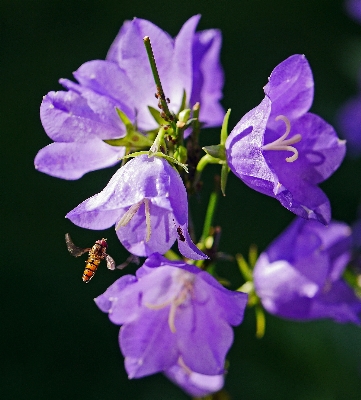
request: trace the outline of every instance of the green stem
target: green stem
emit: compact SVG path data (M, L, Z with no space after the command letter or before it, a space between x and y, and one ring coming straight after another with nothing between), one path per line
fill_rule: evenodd
M264 311L261 305L259 305L259 304L255 306L256 322L256 337L259 339L263 338L263 337L265 333L266 322L265 315Z
M212 225L214 215L218 201L218 191L213 191L210 196L208 205L202 234L200 242L203 243L209 235L210 229Z
M156 85L158 98L161 104L163 110L167 118L171 124L175 132L176 128L173 115L170 112L168 106L159 75L157 68L155 59L150 40L149 36L145 36L143 39L144 43L147 53L150 64L154 79Z

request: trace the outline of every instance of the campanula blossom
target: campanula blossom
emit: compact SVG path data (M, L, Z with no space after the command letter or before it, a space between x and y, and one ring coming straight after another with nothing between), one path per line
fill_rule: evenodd
M359 0L346 0L345 2L345 6L346 10L350 17L351 17L356 21L359 23L361 23L361 1Z
M63 78L59 81L68 91L49 92L44 98L40 110L41 121L46 132L54 142L39 151L35 159L35 165L38 170L47 174L65 179L77 179L87 172L115 165L124 154L124 147L110 145L103 141L125 137L125 128L117 114L116 107L124 112L140 133L159 128L147 106L157 108L156 90L146 51L143 42L143 36L151 37L153 50L165 94L170 100L169 109L176 114L180 111L183 97L185 92L187 105L191 107L197 102L201 102L200 121L209 127L221 125L224 112L219 102L221 98L224 79L219 57L221 42L221 32L212 29L199 32L194 32L201 16L197 15L190 18L184 25L175 39L149 21L137 18L125 22L110 48L105 60L94 60L85 63L73 74L78 83Z
M360 324L361 300L355 294L353 290L344 280L342 275L350 259L352 245L351 230L348 225L338 222L331 222L328 226L324 226L315 221L307 221L298 217L260 256L254 268L254 283L256 292L266 310L272 314L282 317L297 320L308 320L324 318L330 318L341 323L351 322L356 324Z
M188 232L188 204L186 190L178 172L163 158L154 157L150 158L146 155L141 155L128 162L115 173L105 188L99 193L86 200L66 215L74 224L87 229L103 230L115 225L117 235L120 241L130 253L139 256L148 256L154 252L163 254L168 251L177 238L179 251L186 257L193 259L201 259L208 258L193 243Z
M355 158L361 155L361 93L351 98L346 101L339 110L337 114L337 120L340 131L343 137L347 140L346 144L347 148L347 155ZM359 89L361 86L361 73L359 79Z
M339 166L345 155L345 142L338 139L333 128L317 115L308 112L313 100L314 82L309 64L304 55L293 55L278 65L273 71L266 86L264 87L265 97L261 103L245 115L231 132L226 142L226 153L228 164L232 171L250 187L260 192L278 199L282 205L297 215L309 219L316 219L325 224L330 221L331 212L328 198L317 185L331 175Z
M190 391L195 390L191 385L200 386L200 375L206 375L208 383L204 382L202 391L208 392L216 390L223 384L222 379L214 376L223 375L226 355L233 341L233 331L231 327L238 325L242 322L247 300L247 294L225 289L215 278L195 266L179 261L170 261L156 253L148 258L142 267L137 270L136 277L129 275L123 276L107 289L105 293L95 299L96 303L101 310L108 313L110 321L121 326L119 337L120 348L125 358L125 365L129 378L138 378L159 372L165 372L171 379ZM178 367L182 368L187 375L186 377Z

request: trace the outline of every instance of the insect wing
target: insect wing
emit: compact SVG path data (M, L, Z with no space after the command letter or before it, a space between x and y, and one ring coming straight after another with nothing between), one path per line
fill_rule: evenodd
M121 270L128 266L131 263L135 263L133 264L139 265L140 261L138 257L133 255L130 255L125 262L117 266L116 265L116 269L120 269Z
M107 268L110 270L114 270L116 267L114 259L111 256L107 255L106 254L106 258Z
M67 232L65 235L65 240L67 247L67 248L71 255L75 256L73 257L78 257L87 252L91 249L89 248L81 248L75 245L72 240L69 234Z

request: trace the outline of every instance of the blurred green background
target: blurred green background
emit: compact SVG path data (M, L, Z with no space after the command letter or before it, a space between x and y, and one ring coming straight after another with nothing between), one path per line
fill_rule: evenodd
M1 354L0 399L81 399L98 400L188 399L186 395L160 375L128 382L117 342L118 330L94 304L93 298L102 293L122 272L108 272L103 264L92 282L87 286L80 280L85 261L70 257L64 244L64 233L68 231L79 246L87 247L101 237L100 233L79 229L63 218L65 214L83 200L101 190L115 171L116 167L88 174L78 181L63 181L34 171L33 160L38 150L51 142L43 130L39 118L39 107L43 95L52 90L60 90L59 78L71 78L71 73L88 60L104 58L123 21L136 16L150 20L174 36L188 17L199 12L203 15L198 29L219 28L223 33L222 61L226 77L223 106L232 109L230 127L264 98L262 88L273 68L290 55L303 52L311 63L316 83L315 101L312 110L334 124L336 109L350 96L357 93L356 78L361 62L361 27L347 17L339 0L262 0L238 1L186 0L182 2L93 0L2 0L0 4L1 156L2 189L1 193L2 271L0 283L1 309ZM229 354L230 368L225 387L233 399L305 399L310 400L357 399L361 397L361 333L358 327L338 325L327 320L304 324L279 320L267 315L266 337L260 341L255 338L255 323L253 311L249 311L243 324L235 330L235 343ZM247 188L242 182L230 176L226 197L220 201L215 223L223 227L221 250L233 254L239 252L246 254L250 245L255 242L261 250L287 226L293 216L277 202ZM323 185L332 202L334 218L351 223L355 217L360 198L360 161L346 160L340 170ZM192 212L199 234L216 167L209 167L205 177L205 189L201 197L192 201ZM111 255L119 262L125 260L126 254L111 228L103 234L108 240ZM234 263L222 263L217 273L231 280L235 288L241 281ZM206 130L203 135L203 144L218 144L218 130Z

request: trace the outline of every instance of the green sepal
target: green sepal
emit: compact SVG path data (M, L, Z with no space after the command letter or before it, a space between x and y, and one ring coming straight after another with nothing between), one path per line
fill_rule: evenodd
M162 147L164 148L164 152L165 152L167 147L166 146L164 139L165 131L163 126L161 126L156 137L149 150L149 152L148 157L152 157L155 153L159 152Z
M231 109L228 109L223 120L221 131L220 143L223 145L225 145L226 140L228 136L228 124L229 118L231 111Z
M240 271L242 275L246 282L251 281L253 281L253 273L252 269L249 265L245 259L241 254L237 254L236 256L236 260Z
M159 126L160 125L168 125L169 123L160 116L160 111L153 107L149 106L148 107L148 108L152 116Z
M104 140L104 142L110 145L115 146L120 146L136 148L144 148L149 147L151 146L153 142L147 137L136 131L132 131L134 132L127 133L127 134L124 138L116 139Z
M188 172L188 168L186 164L181 163L173 157L172 157L160 152L157 152L152 155L153 156L160 157L165 159L171 163L174 164L178 165L184 169L187 174ZM137 151L139 152L134 152L125 156L122 157L118 160L120 160L137 157L143 155L148 155L149 157L149 151Z
M225 149L224 145L220 144L218 145L216 145L206 146L202 148L207 154L213 157L224 161L226 160L226 156Z
M221 189L223 196L225 196L226 182L227 184L228 175L230 171L230 169L227 164L222 164L221 171Z
M116 111L119 117L125 126L127 132L130 131L135 130L135 128L128 117L127 116L124 112L117 107L116 106Z
M116 111L123 124L125 125L126 130L126 134L124 138L104 140L104 142L112 146L123 146L129 148L143 148L150 147L153 142L146 136L138 132L135 128L128 117L123 111L116 107Z

